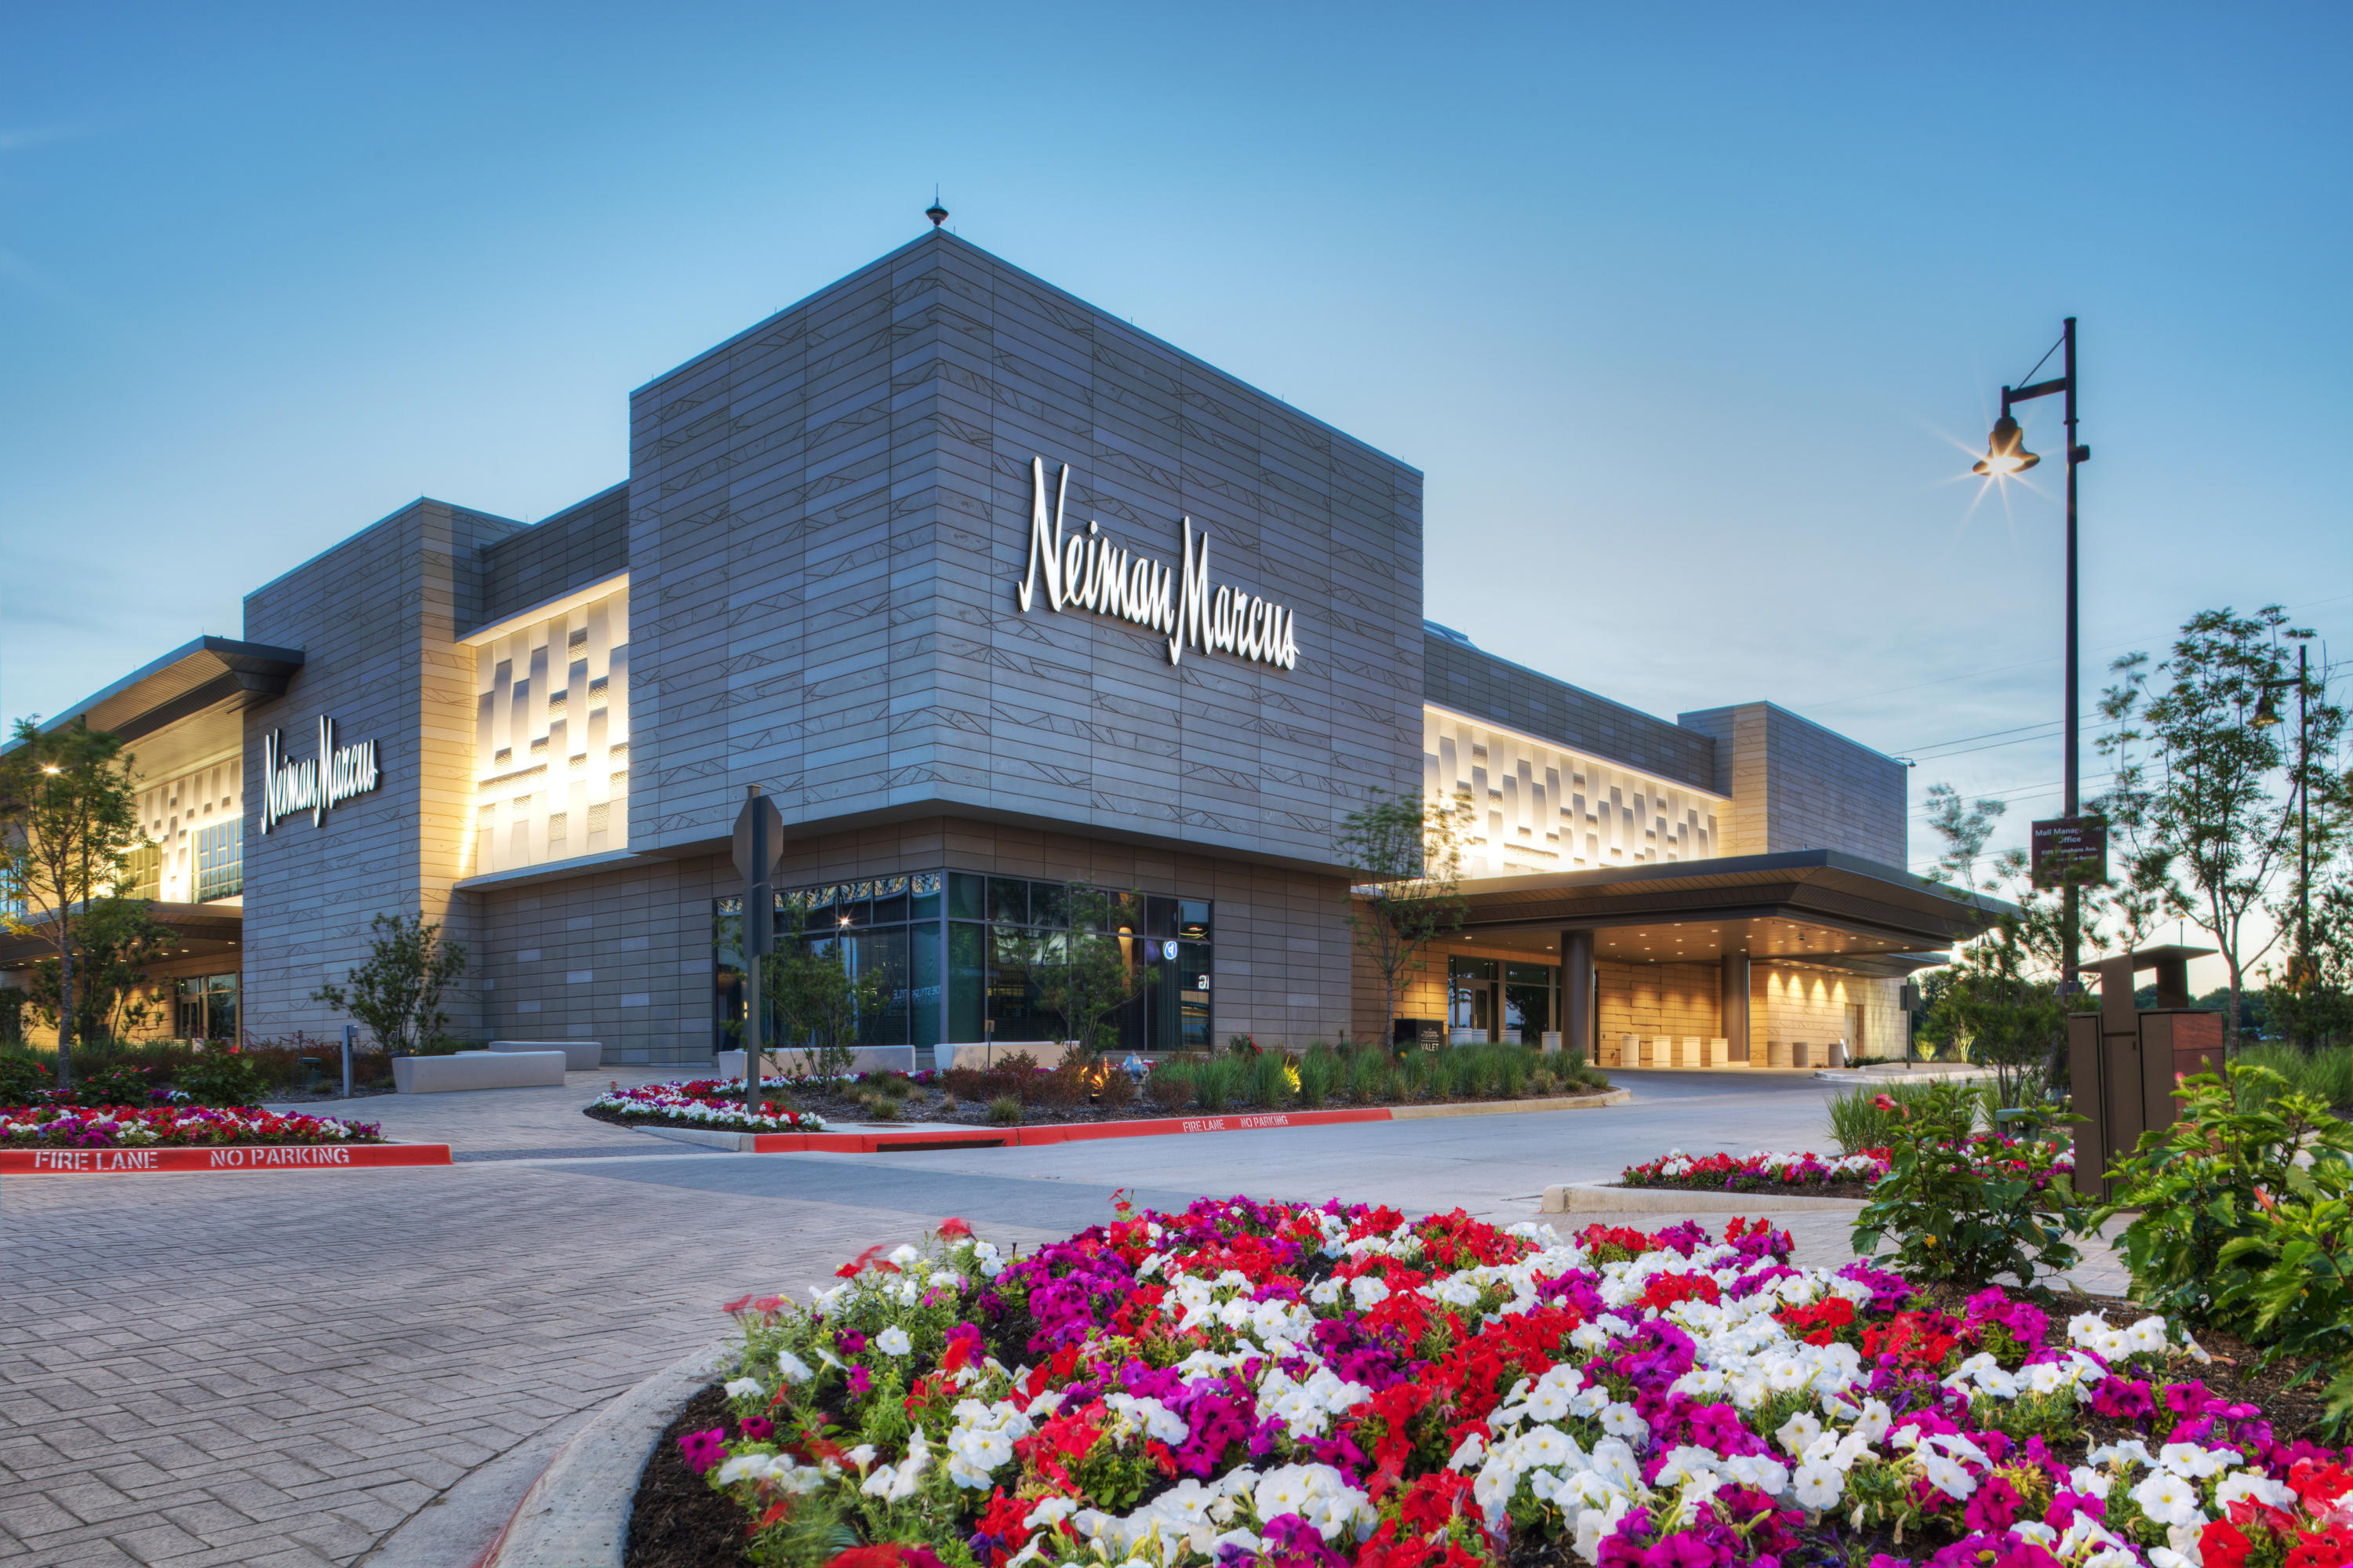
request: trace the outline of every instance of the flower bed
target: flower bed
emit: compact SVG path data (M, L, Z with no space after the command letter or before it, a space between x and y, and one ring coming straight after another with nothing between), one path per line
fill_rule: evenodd
M55 1106L0 1107L0 1149L110 1149L385 1143L379 1124L270 1112L256 1107L220 1107L173 1105L142 1109L126 1107L90 1108Z
M1133 1213L1013 1262L951 1220L930 1249L869 1250L805 1309L773 1298L731 1303L745 1336L724 1423L681 1438L681 1456L741 1510L750 1561L853 1568L1053 1563L1406 1568L1580 1560L1605 1568L1929 1563L1939 1568L2334 1568L2353 1559L2353 1479L2347 1455L2274 1430L2260 1409L2209 1392L2204 1352L2154 1317L2115 1326L2087 1311L2063 1323L1997 1289L1938 1305L1898 1277L1858 1263L1833 1273L1789 1266L1788 1234L1735 1219L1719 1243L1691 1224L1653 1235L1594 1225L1569 1241L1531 1224L1500 1230L1456 1213L1409 1223L1394 1210L1261 1204L1238 1198L1174 1214Z
M994 1067L818 1076L800 1074L763 1078L766 1121L742 1118L740 1081L702 1080L611 1093L584 1108L593 1118L632 1125L693 1125L755 1131L820 1130L832 1122L926 1122L971 1126L1052 1125L1246 1111L1259 1113L1485 1101L1536 1101L1609 1089L1608 1079L1576 1062L1520 1046L1465 1046L1395 1057L1382 1050L1317 1045L1297 1055L1244 1051L1216 1056L1175 1056L1129 1069L1114 1062L1073 1060L1050 1070L1022 1053L1001 1057ZM797 1111L808 1119L795 1124L785 1119Z
M670 1125L752 1132L824 1131L828 1125L822 1118L766 1097L771 1091L790 1091L799 1080L763 1077L761 1114L745 1114L743 1082L709 1079L625 1088L616 1082L586 1109L591 1117L627 1125Z
M1801 1151L1757 1151L1743 1157L1723 1152L1694 1156L1677 1150L1650 1162L1626 1167L1620 1179L1620 1185L1746 1193L1801 1192L1808 1195L1862 1198L1888 1173L1889 1150L1873 1148L1850 1155L1824 1155ZM1974 1143L1978 1151L1998 1163L2023 1168L2023 1162L2003 1157L2020 1144L1982 1135ZM2055 1154L2055 1170L2072 1172L2072 1152L2062 1150Z

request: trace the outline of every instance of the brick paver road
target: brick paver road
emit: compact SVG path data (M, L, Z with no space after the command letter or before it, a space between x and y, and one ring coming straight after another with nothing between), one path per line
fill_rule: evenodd
M581 1413L725 1335L719 1302L778 1288L798 1297L865 1245L911 1240L952 1212L1003 1242L1036 1243L1103 1218L1114 1186L1162 1206L1204 1192L1377 1200L1422 1210L1461 1205L1500 1221L1531 1216L1545 1183L1601 1175L1668 1147L1819 1147L1821 1090L1804 1085L1655 1080L1625 1109L882 1157L753 1157L690 1152L578 1116L605 1075L576 1075L571 1087L363 1102L396 1137L441 1139L477 1158L448 1169L9 1179L0 1190L0 1563L79 1564L464 1565ZM1804 1262L1844 1258L1842 1219L1807 1216L1796 1228ZM573 1160L500 1157L552 1149L577 1150Z

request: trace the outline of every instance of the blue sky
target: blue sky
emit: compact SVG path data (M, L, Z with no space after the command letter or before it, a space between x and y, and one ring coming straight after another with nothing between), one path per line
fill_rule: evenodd
M241 593L419 493L534 519L625 476L628 389L916 233L936 180L962 235L1427 471L1430 613L1497 652L1659 713L1766 696L1887 750L1926 757L1915 779L2011 794L2013 826L2055 810L2059 567L2056 464L2004 505L1961 479L2004 381L2022 377L2072 313L2084 321L2085 662L2150 645L2198 608L2284 601L2342 657L2353 645L2353 528L2347 521L2350 12L2339 5L1454 7L405 6L20 7L0 73L0 714L53 712L199 631L237 632ZM2057 451L2056 402L2032 408L2030 444Z

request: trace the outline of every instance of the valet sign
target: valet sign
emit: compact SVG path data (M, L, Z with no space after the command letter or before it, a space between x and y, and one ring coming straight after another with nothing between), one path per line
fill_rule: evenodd
M260 821L264 834L280 820L308 811L317 826L329 809L345 800L375 790L381 781L375 740L336 747L332 719L323 716L318 720L318 743L315 756L297 761L286 758L280 734L274 730L265 737L264 789Z
M1051 610L1084 609L1166 633L1169 662L1177 664L1186 647L1219 652L1292 671L1298 663L1294 611L1236 588L1209 584L1209 535L1196 532L1189 517L1182 520L1182 565L1176 568L1115 545L1095 520L1065 534L1064 509L1070 467L1062 464L1050 514L1043 458L1032 457L1033 497L1026 572L1017 589L1019 606L1029 611L1042 577L1045 601Z

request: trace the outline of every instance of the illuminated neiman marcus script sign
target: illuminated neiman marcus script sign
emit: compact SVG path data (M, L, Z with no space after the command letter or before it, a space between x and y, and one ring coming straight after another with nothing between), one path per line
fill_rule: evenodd
M1032 457L1033 496L1027 567L1017 594L1022 610L1029 610L1041 577L1048 607L1056 611L1082 608L1166 634L1169 662L1177 664L1186 647L1216 651L1293 671L1299 662L1293 610L1228 585L1212 589L1208 577L1208 535L1184 517L1182 566L1176 569L1118 546L1091 519L1084 532L1064 532L1064 508L1071 467L1062 464L1050 514L1043 458Z
M375 740L336 747L332 718L319 718L317 756L299 761L286 759L280 733L274 730L265 737L265 785L260 818L263 833L282 819L308 811L317 825L328 809L345 800L377 789L380 779Z

